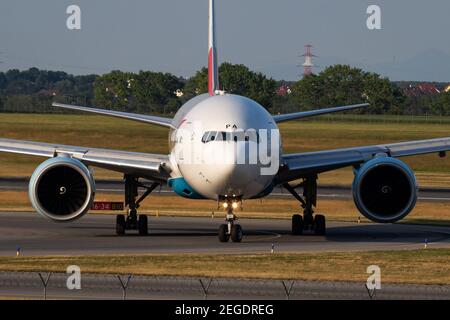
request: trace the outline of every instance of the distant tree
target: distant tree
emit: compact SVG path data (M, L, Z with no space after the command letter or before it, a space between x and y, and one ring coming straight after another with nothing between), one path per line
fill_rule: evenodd
M182 89L183 84L178 77L168 73L164 73L145 71L140 71L135 77L132 83L133 102L137 105L137 109L146 112L152 112L165 113L174 109L178 109L181 103L176 95L176 91Z
M59 81L54 84L54 89L61 95L67 95L73 92L74 88L73 81L70 79L66 79Z
M345 65L334 65L326 69L317 75L306 76L295 84L293 91L292 98L301 110L308 110L312 108L356 104L366 102L370 103L371 107L360 112L379 113L377 114L400 110L405 99L403 93L386 78L382 78L377 74L363 71L363 70Z
M185 84L183 88L184 95L183 98L183 103L199 94L208 93L208 72L207 68L203 68L196 72L195 75L188 79Z
M105 108L119 110L130 110L142 112L152 112L163 113L179 108L180 102L175 93L179 89L183 87L182 83L176 76L166 73L161 73L146 71L142 71L138 74L132 73L126 73L118 71L114 71L97 78L94 83L94 104ZM168 105L171 110L165 110Z
M10 112L34 112L38 109L35 109L32 105L32 96L30 95L16 95L8 97L4 106L4 110Z
M435 100L431 102L431 109L434 114L439 115L450 115L450 92L445 92L438 95L436 95L436 99L433 99Z
M367 100L370 104L370 107L367 112L378 114L402 112L402 105L405 99L404 95L390 82L388 78L381 78L379 74L365 72L363 80L364 86L364 91L363 96L367 98Z
M261 73L254 72L244 65L237 64L223 63L219 68L219 81L221 89L229 93L243 95L252 99L258 102L266 108L271 108L276 89L276 81L268 78ZM208 90L208 70L203 68L187 81L185 88L187 94L187 98L194 96L201 93L206 93Z
M135 75L132 73L117 71L113 71L96 78L94 85L94 98L93 102L96 106L108 109L117 110L121 110L128 107L132 92L132 88L131 84L134 80Z
M301 80L296 83L293 87L293 91L289 99L301 110L308 110L330 105L330 99L326 92L329 88L325 89L323 78L319 76L312 74L313 75L306 76Z
M393 92L394 100L390 107L389 112L389 113L397 115L405 114L405 110L408 104L408 99L401 88L397 85L393 83L391 83L392 88Z
M99 76L91 74L93 75L88 75L76 76L73 78L74 84L74 90L80 94L81 94L85 95L89 97L93 97L93 84L95 80L95 79Z
M182 103L199 94L207 92L207 69L203 68L187 81L170 74L145 71L135 73L116 71L100 76L94 75L75 76L61 71L49 71L33 68L22 71L15 69L0 73L0 110L11 112L62 112L50 106L53 99L66 103L97 106L110 109L141 112L172 113L176 112ZM287 82L283 81L277 82L259 73L254 72L245 66L225 63L220 66L220 87L227 92L247 96L257 101L273 113L284 113L330 106L344 105L368 101L372 107L358 111L374 113L450 115L450 93L405 96L404 90L410 87L411 82L403 82L393 83L377 74L344 65L331 66L319 74L308 76L295 83L288 83L293 94L277 95L275 90ZM178 98L175 93L179 89L185 94ZM446 83L437 83L436 86L442 90Z
M291 98L291 94L288 94L284 95L275 95L272 101L272 108L269 110L274 114L281 114L294 112L298 111L298 107Z
M10 82L15 80L20 77L21 72L17 69L10 69L12 70L8 70L5 75L8 82Z
M2 72L0 72L0 94L2 93L5 88L7 84L7 79L4 73Z

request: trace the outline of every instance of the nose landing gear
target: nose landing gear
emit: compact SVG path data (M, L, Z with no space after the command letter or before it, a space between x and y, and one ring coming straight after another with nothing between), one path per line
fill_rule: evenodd
M234 223L237 219L233 211L236 207L237 202L226 201L223 206L227 209L226 220L226 224L222 224L219 228L218 238L220 242L227 242L231 239L232 242L241 242L243 237L243 233L241 225Z

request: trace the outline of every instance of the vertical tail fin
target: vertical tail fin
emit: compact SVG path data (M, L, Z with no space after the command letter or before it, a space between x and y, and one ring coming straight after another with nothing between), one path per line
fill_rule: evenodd
M215 29L215 0L209 0L209 42L208 65L208 89L210 96L214 96L216 94L216 90L219 90L218 67L216 41L215 43L216 38Z

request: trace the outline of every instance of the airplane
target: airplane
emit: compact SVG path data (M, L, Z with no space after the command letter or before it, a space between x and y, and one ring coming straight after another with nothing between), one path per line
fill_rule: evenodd
M323 173L345 167L353 167L355 175L352 190L355 205L364 216L377 223L394 223L406 217L416 205L418 187L414 172L399 158L408 156L435 153L443 158L450 149L450 138L435 139L292 154L284 154L278 127L279 123L332 113L368 107L368 103L277 115L271 115L263 106L248 98L220 90L216 41L215 0L209 0L208 92L190 100L180 108L173 118L160 117L55 103L54 107L115 117L165 127L169 132L171 153L167 155L141 153L6 139L0 139L0 151L47 158L32 174L29 184L29 196L31 204L38 213L55 222L69 222L80 218L90 210L95 197L95 182L91 167L100 167L124 174L126 214L116 215L116 234L123 235L129 230L137 230L140 235L148 234L148 217L137 213L141 202L159 186L166 184L181 197L199 200L213 200L224 209L225 222L219 226L218 237L221 242L241 242L243 238L243 229L237 221L236 212L244 200L264 198L270 194L275 187L282 186L299 202L302 214L292 214L291 226L293 235L302 235L305 231L319 235L326 235L326 221L324 215L316 214L318 176ZM303 194L296 192L299 187L303 188ZM139 195L139 189L146 191Z

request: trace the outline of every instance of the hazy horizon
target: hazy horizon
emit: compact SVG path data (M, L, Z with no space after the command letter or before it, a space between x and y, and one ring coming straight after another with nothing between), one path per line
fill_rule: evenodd
M379 1L353 0L334 1L326 0L309 0L305 1L285 0L272 1L268 0L217 0L217 17L219 58L220 62L242 63L277 80L296 80L300 78L303 48L306 43L312 43L316 56L317 72L329 65L343 63L380 73L394 80L450 82L450 43L445 41L450 22L446 15L450 12L450 1L434 0L427 2L417 0ZM0 6L0 70L37 68L64 71L75 74L105 73L114 70L132 71L147 70L170 72L179 76L188 77L207 64L207 0L188 1L178 0L136 0L127 2L115 0L42 0L34 2L22 0L3 0ZM366 9L371 3L381 6L382 30L369 30L366 25ZM81 7L81 30L68 30L66 26L66 7L74 4Z

